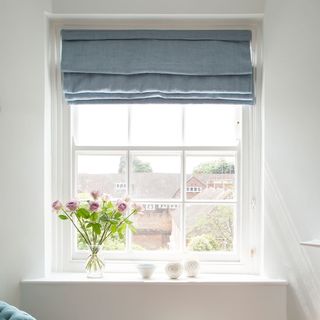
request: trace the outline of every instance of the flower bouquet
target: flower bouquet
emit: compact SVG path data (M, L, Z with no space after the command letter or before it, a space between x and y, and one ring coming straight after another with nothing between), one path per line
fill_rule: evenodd
M120 199L113 203L106 194L102 194L98 191L91 191L92 200L81 203L77 200L68 201L64 206L58 199L51 204L53 209L61 220L69 220L77 231L79 235L87 245L90 252L86 265L87 276L90 278L98 278L103 277L104 263L99 256L103 243L109 238L113 238L117 236L122 240L125 236L126 229L128 226L134 233L135 229L133 223L129 218L133 215L142 211L142 207L134 203L130 203L129 199ZM129 213L129 207L131 208Z

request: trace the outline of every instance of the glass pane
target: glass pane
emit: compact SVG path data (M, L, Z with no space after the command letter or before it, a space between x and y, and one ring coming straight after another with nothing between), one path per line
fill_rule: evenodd
M186 246L188 251L233 251L234 229L234 218L235 208L231 205L224 205L203 204L199 205L186 205Z
M85 105L81 106L72 106L73 120L73 135L76 145L95 146L111 146L128 145L128 110L126 106L116 105L117 106L107 105Z
M185 145L206 146L229 146L237 145L238 143L240 128L239 124L241 107L239 106L226 106L198 105L194 106L185 106Z
M103 250L110 251L124 251L126 247L126 240L124 239L120 239L120 238L116 236L115 238L108 238L103 244ZM78 235L77 238L77 246L78 250L88 250L88 247L82 238Z
M127 160L125 153L115 155L111 154L89 155L78 155L77 158L76 192L79 199L86 199L90 198L90 191L97 190L109 194L115 198L126 196L127 192L126 176Z
M132 153L131 160L131 194L133 198L146 199L175 199L180 197L180 182L181 162L181 158L179 154L170 154L150 153L146 154L136 153Z
M179 249L180 223L180 207L178 204L156 203L150 203L146 204L143 204L144 208L144 212L135 216L134 221L134 225L138 231L132 234L132 249L136 251L147 250L159 250L164 251L168 250L175 251Z
M163 145L181 145L182 141L182 110L180 106L172 105L142 105L138 106L132 106L131 113L131 144L134 145L156 146Z
M236 198L236 160L235 156L227 156L211 155L207 154L203 155L195 153L189 153L186 157L186 185L185 189L186 195L186 199L199 200L228 200Z

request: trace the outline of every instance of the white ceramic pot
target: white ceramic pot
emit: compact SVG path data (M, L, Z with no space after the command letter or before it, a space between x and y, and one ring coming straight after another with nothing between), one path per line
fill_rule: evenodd
M188 277L196 277L198 275L200 268L200 264L198 260L196 259L189 259L185 261L184 265L185 271Z
M183 265L179 262L170 262L166 265L165 270L166 274L168 275L170 279L178 279L181 275L183 271Z
M150 263L149 263L138 264L137 268L143 279L150 279L155 269L155 265Z

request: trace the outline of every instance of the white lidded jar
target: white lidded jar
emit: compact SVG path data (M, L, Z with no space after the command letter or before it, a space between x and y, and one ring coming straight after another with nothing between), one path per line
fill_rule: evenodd
M188 277L197 277L198 274L200 269L200 265L199 260L194 258L190 258L190 259L185 260L184 265L185 271Z
M168 275L170 279L177 279L182 275L183 271L183 265L179 262L170 262L166 264L165 271L167 275Z

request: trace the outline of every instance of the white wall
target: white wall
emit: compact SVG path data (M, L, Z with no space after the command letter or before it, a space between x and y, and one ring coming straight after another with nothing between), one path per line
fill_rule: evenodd
M267 0L265 26L265 128L266 146L265 209L266 213L265 252L265 270L267 274L286 277L290 282L288 308L289 320L320 319L320 295L319 276L320 264L320 249L303 249L297 244L301 240L307 240L319 235L320 216L319 212L320 150L319 146L320 94L320 66L319 62L320 52L319 34L320 28L320 4L318 0ZM0 200L1 204L0 215L0 298L19 305L19 282L21 278L39 276L44 273L44 202L43 198L44 176L44 124L45 38L46 32L43 11L50 10L50 0L0 0L0 149ZM263 13L263 1L249 0L182 1L120 0L105 1L53 0L53 11L57 13L255 13Z
M49 1L37 0L30 1L8 0L0 0L0 7L0 135L0 270L0 298L19 305L19 281L22 277L39 276L44 272L44 159L44 113L45 89L44 85L45 77L45 29L44 9L50 9Z
M320 188L320 83L320 39L319 35L320 29L320 2L316 0L267 0L265 14L264 34L265 40L264 46L265 98L265 256L265 270L266 274L285 277L290 281L288 296L288 320L320 319L320 287L319 283L320 269L320 249L299 247L300 240L310 240L320 235L320 208L319 204Z
M146 14L148 13L159 14L217 14L262 13L264 8L264 0L179 0L110 0L106 1L102 0L53 0L53 11L56 13L79 13L84 14L93 13L97 14L101 13L108 14Z
M189 320L210 320L214 319L225 320L286 320L286 286L281 284L260 284L256 283L246 284L193 283L173 282L169 283L137 282L122 282L89 281L44 283L24 283L22 288L23 306L27 311L32 311L38 320L61 320L88 319L101 320L105 319L116 320L174 320L178 319Z
M48 206L44 199L45 173L46 155L44 130L45 116L45 81L46 71L45 67L46 23L44 16L44 11L63 13L196 13L262 13L264 0L214 0L188 1L114 0L110 1L96 0L87 1L71 0L0 0L0 146L0 251L0 298L19 306L19 282L22 278L39 277L45 272L45 246L44 242L45 224L45 212Z

